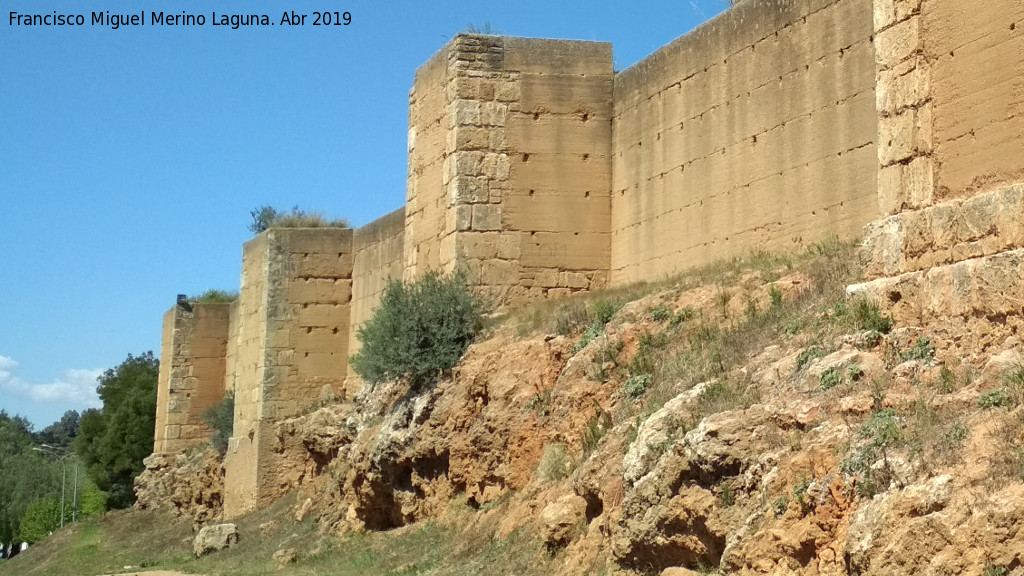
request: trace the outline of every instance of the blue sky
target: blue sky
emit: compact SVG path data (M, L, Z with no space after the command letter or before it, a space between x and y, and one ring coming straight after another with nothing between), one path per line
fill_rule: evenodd
M415 70L465 26L487 24L508 35L612 41L616 68L625 68L727 7L724 0L689 0L643 3L520 0L516 2L303 2L298 0L230 2L7 0L0 21L0 405L0 409L24 415L40 429L68 410L98 406L94 381L101 371L149 349L159 354L161 318L179 293L196 294L209 288L238 289L242 243L248 238L249 211L259 205L316 210L359 226L404 204L408 92ZM284 10L310 14L322 9L350 11L351 26L338 27L303 27L231 28L210 26L211 13L260 12L277 22ZM206 27L123 27L117 30L88 24L92 11L133 12L204 13ZM85 27L27 27L10 25L9 12L44 14L83 13Z

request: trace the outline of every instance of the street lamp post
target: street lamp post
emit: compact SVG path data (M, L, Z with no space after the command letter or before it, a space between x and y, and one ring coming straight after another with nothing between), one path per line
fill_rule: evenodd
M61 463L62 469L62 483L60 513L60 527L63 528L64 524L66 486L66 460L70 457L74 456L74 452L64 448L56 447L46 444L41 444L40 447L32 447L33 450L54 456ZM77 503L78 463L75 459L75 473L73 491L73 499L72 522L76 521Z

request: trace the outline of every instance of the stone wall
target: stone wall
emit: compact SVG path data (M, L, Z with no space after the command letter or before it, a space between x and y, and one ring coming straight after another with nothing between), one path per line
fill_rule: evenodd
M718 258L736 256L754 249L787 249L816 241L829 234L852 238L876 215L874 69L871 0L765 0L744 2L616 76L613 135L612 234L612 284L654 279Z
M609 260L610 120L613 70L610 45L603 43L459 35L418 71L410 98L410 156L406 234L406 278L413 278L429 269L451 271L458 268L466 272L470 281L504 302L584 290L605 284Z
M343 395L347 366L352 278L352 230L331 228L305 229L270 229L244 246L242 281L238 312L238 348L235 365L235 406L234 429L225 463L225 513L231 517L275 498L295 482L293 470L278 465L271 426L275 422L299 415L317 403L328 387L332 396Z
M232 304L193 303L187 306L176 305L165 313L163 323L163 336L158 384L158 406L153 451L157 454L171 454L181 452L206 441L211 431L202 419L203 413L211 406L221 401L224 395L224 381Z
M654 280L696 265L758 249L791 249L832 234L848 239L863 232L866 282L848 290L884 302L900 322L947 325L939 337L966 339L968 349L991 347L1023 328L1024 217L1024 101L1024 5L1017 0L990 0L972 5L955 0L748 0L619 74L612 70L611 46L606 43L459 35L416 72L409 102L407 205L359 229L270 229L244 245L240 299L232 306L172 309L165 318L154 452L176 452L202 441L206 433L195 417L225 389L235 390L235 426L226 461L225 511L231 517L273 499L298 482L305 469L288 465L272 425L302 413L321 399L347 399L360 387L346 360L358 347L355 337L391 279L413 280L429 270L465 272L472 285L503 303L565 295L604 286Z
M1024 242L1024 192L1018 182L1024 180L1024 30L1017 30L1024 20L1024 6L1020 2L997 0L968 4L951 0L875 0L875 11L879 130L879 209L885 216L865 228L863 251L867 281L848 290L882 302L901 323L931 326L937 337L953 339L964 354L983 352L1023 328L1024 292L1021 285Z
M351 319L349 337L349 355L355 354L359 348L357 334L360 327L370 319L387 285L393 280L403 278L405 225L406 221L404 207L353 231L353 261ZM359 389L358 378L349 367L345 398L351 398Z

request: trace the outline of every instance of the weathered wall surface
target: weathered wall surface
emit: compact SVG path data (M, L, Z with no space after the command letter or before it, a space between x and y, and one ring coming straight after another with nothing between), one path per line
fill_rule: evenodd
M225 459L225 515L236 515L254 507L257 481L256 464L260 439L256 433L262 409L262 389L263 373L266 362L264 351L266 336L267 275L268 259L267 249L268 234L261 234L243 245L241 284L236 313L237 334L234 370L234 386L235 396L233 432Z
M243 256L243 273L239 307L239 348L237 355L235 425L226 460L225 513L232 517L274 497L291 485L290 468L278 465L270 424L300 414L318 401L326 386L336 394L343 394L347 367L352 275L352 230L334 228L300 229L271 229L245 245Z
M1024 18L1024 5L1013 0L995 0L972 4L948 0L875 0L875 21L877 44L879 136L879 197L882 214L895 214L1024 180L1024 140L1020 136L1024 131L1024 37L1017 27Z
M613 135L612 236L612 283L617 284L652 279L714 259L741 254L754 248L782 249L817 240L828 233L851 238L876 216L875 106L871 0L764 0L743 3L616 76Z
M509 161L509 177L502 204L502 230L495 256L502 258L504 249L518 256L519 274L511 279L519 299L561 295L606 285L610 259L611 126L613 74L611 44L510 38L504 39L504 70L513 72L519 98L511 105L506 122L506 142ZM495 241L486 234L474 239L477 244L494 245Z
M163 337L158 385L157 416L153 453L166 454L182 452L207 440L211 432L201 416L211 406L221 401L224 394L225 359L228 345L231 304L214 304L192 303L192 311L177 305L164 314Z
M370 319L383 293L390 281L403 278L405 225L406 221L404 207L353 231L353 261L351 319L348 343L350 356L359 350L357 334L360 327ZM358 378L350 368L346 385L345 398L350 397L358 391Z
M918 24L923 41L923 57L931 63L931 90L934 128L933 132L937 179L936 197L940 199L965 196L997 185L1024 181L1024 53L1024 4L1018 0L987 0L980 2L966 2L955 0L928 0L923 2ZM916 26L912 18L906 26Z
M449 117L447 88L448 76L448 47L444 47L417 71L409 98L408 169L405 243L405 275L412 279L427 271L450 264L451 254L443 258L441 254L441 241L454 233L454 224L449 217L448 202L445 185L448 181L447 149L448 145Z
M885 216L866 227L863 251L867 281L848 289L883 303L900 323L929 325L936 336L956 339L965 353L981 352L1024 330L1024 295L1022 262L1024 258L1024 192L1018 183L1024 178L1024 124L1019 116L1024 109L1024 41L1018 28L1024 17L1024 6L1020 2L997 0L969 4L948 0L875 0L875 12L879 129L879 208Z
M410 100L410 158L406 236L406 278L412 278L430 269L449 271L459 268L468 273L469 280L503 302L588 289L605 283L609 260L610 131L612 72L611 46L603 43L459 35L417 72Z
M506 303L655 279L696 265L758 249L787 249L833 234L848 238L863 233L867 282L849 289L886 302L900 322L959 322L953 334L976 334L974 348L992 346L1023 329L1024 219L1024 137L1024 4L1016 0L992 0L971 4L953 0L748 0L620 74L613 74L610 44L460 34L417 71L409 102L409 167L406 206L358 230L272 229L244 245L241 297L232 307L197 309L192 317L175 308L165 316L155 452L174 452L205 435L192 418L214 395L194 391L235 389L235 430L226 460L225 511L231 517L273 499L307 472L283 462L281 440L271 426L302 413L330 389L343 400L359 388L346 360L357 348L357 329L370 318L389 279L415 279L429 270L464 270L474 286Z

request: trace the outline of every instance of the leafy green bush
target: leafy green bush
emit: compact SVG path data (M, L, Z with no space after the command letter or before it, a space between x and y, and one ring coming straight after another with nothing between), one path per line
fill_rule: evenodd
M664 305L659 305L649 309L648 312L652 320L659 322L670 320L673 315L672 309Z
M837 367L830 367L822 373L819 378L820 384L820 388L823 392L829 390L842 383L843 377L842 373Z
M904 445L907 440L902 428L902 422L893 409L876 410L860 429L859 436L866 442L845 458L840 467L847 474L858 475L857 491L861 496L870 497L888 487L893 476L892 466L889 457L890 451ZM874 465L879 459L883 460L880 468Z
M21 519L20 530L20 538L27 542L34 543L44 538L60 527L61 513L59 501L52 497L44 497L33 502L27 507L24 515ZM66 520L70 522L70 515Z
M645 393L653 378L648 374L641 374L629 377L624 384L624 391L627 396L634 399L639 397Z
M893 326L892 320L882 314L877 303L875 303L865 298L854 298L849 305L849 309L856 326L863 330L876 331L882 334L886 334L890 332Z
M934 358L935 350L931 343L929 338L925 337L918 337L911 348L901 355L906 360L916 360L927 361Z
M825 350L818 346L810 346L801 352L797 357L795 365L794 372L798 372L807 366L812 361L824 357L826 354Z
M1004 389L996 389L987 392L979 396L977 400L977 405L984 409L999 407L1006 407L1010 406L1011 402L1009 394Z
M442 276L434 272L429 272L419 280L412 282L392 281L388 286L374 315L357 333L362 346L359 352L351 358L351 364L356 373L365 381L374 383L389 379L407 377L414 388L433 381L441 374L450 370L457 363L481 328L482 306L480 299L472 292L461 275Z
M593 303L595 321L603 326L609 322L612 318L622 307L624 303L620 300L599 299Z
M234 410L234 392L228 392L220 402L209 407L202 413L202 420L214 431L210 441L222 457L226 453L229 439L233 434Z

